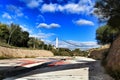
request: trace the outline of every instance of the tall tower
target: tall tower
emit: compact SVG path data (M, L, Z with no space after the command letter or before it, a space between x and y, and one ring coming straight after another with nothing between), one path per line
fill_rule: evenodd
M58 48L58 37L56 37L56 46L54 47Z

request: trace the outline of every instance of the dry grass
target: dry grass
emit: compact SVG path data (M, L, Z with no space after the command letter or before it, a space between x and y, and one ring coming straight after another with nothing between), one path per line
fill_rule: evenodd
M26 58L31 57L49 57L53 56L53 53L49 51L41 50L34 50L20 49L14 49L2 47L0 45L0 58L24 58L28 57Z

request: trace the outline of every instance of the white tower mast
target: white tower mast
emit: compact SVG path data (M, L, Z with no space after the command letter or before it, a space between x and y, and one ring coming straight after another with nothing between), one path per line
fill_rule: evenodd
M56 48L58 48L58 37L56 37Z

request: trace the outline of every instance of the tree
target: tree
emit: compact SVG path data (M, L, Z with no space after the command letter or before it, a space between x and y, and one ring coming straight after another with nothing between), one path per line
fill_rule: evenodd
M72 54L71 55L71 50L70 50L67 48L58 48L57 55L64 56L71 56Z
M99 27L96 31L96 37L98 44L109 44L110 43L111 44L117 36L119 33L120 32L114 29L110 29L112 28L107 25L106 25L104 26Z
M5 40L3 41L7 42L9 36L9 32L8 27L6 24L0 24L0 40Z
M11 45L21 47L22 39L22 31L21 27L18 26L20 25L12 24L10 26L11 29L10 30L9 42Z
M33 37L30 37L28 43L28 47L31 47L35 49L35 48L39 48L39 47L42 43L43 42L38 39Z
M82 51L78 48L77 48L72 51L72 52L74 56L78 56L81 55Z
M12 23L9 28L10 36L9 34L8 44L10 44L14 46L23 47L27 47L27 43L29 39L29 33L27 31L23 31L21 27L18 25Z
M53 48L54 47L50 44L44 44L44 49L48 50L52 50Z
M95 5L95 9L96 8L94 12L99 16L100 20L104 20L103 19L105 20L107 17L107 24L111 26L112 28L116 28L116 29L120 30L120 14L119 16L120 12L120 0L98 0Z
M39 48L42 49L44 49L44 45L45 45L43 41L40 40Z
M22 34L21 39L22 37L22 42L21 43L22 45L20 46L27 47L27 43L29 39L29 33L27 31L23 31Z

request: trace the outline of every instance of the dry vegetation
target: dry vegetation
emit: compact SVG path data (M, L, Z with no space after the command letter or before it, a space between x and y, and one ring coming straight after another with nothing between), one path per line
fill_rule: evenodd
M35 57L48 57L53 56L53 53L49 51L43 50L34 50L20 49L14 49L3 47L0 46L0 58L3 58L1 59L6 58L22 58Z

